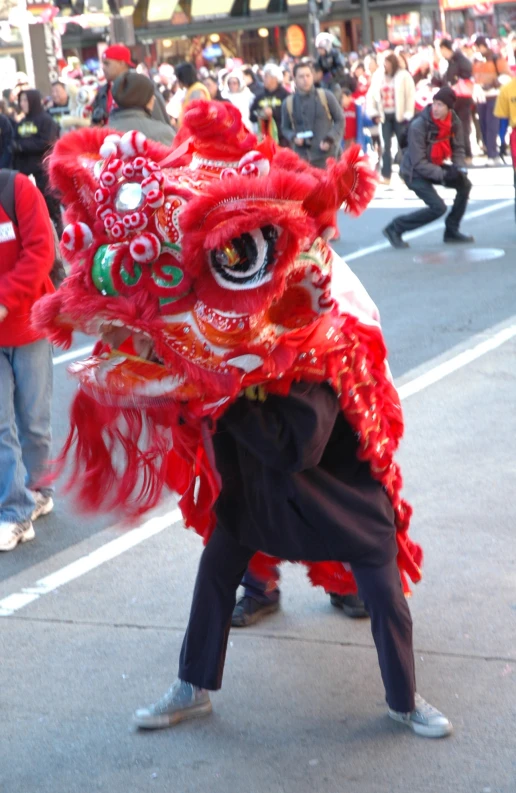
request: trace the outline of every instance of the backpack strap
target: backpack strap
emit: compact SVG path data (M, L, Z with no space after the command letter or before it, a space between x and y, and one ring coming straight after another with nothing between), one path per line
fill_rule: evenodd
M333 118L330 111L328 101L326 90L322 88L317 88L317 94L322 105L325 111L329 121L333 122Z
M15 200L15 180L18 172L14 170L4 169L0 169L0 204L14 225L18 225L16 213Z
M286 108L290 119L291 125L293 130L295 130L295 124L293 112L294 98L294 94L289 94L285 101L286 103Z

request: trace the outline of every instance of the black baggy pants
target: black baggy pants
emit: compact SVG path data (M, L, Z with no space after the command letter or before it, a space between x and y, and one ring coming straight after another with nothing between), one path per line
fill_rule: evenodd
M240 545L221 529L217 527L202 554L196 581L189 621L181 650L178 675L180 679L209 690L218 690L221 686L228 639L237 590L253 551ZM371 617L371 628L377 652L388 705L396 711L409 712L414 708L415 680L411 615L403 593L397 563L395 559L381 568L353 563L352 569L358 585L359 594L364 601Z
M405 215L395 218L390 225L399 234L419 228L441 217L446 214L447 207L443 199L438 195L433 183L426 179L418 177L414 177L411 182L407 182L407 186L425 203L426 207ZM465 213L472 185L465 174L461 174L454 183L447 182L446 186L457 191L453 205L445 221L446 229L452 232L458 232L461 221Z

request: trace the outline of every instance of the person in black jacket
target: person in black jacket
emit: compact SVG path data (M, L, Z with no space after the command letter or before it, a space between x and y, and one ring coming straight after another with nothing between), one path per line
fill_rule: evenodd
M466 208L472 184L467 177L464 155L464 139L462 125L459 118L453 109L456 97L450 86L444 86L435 94L433 102L411 122L407 132L407 143L400 166L400 174L408 186L428 206L409 214L396 218L382 231L394 248L406 248L410 246L401 238L404 232L414 230L443 216L447 209L444 201L435 190L434 184L442 184L457 191L453 206L445 221L444 243L469 243L474 241L473 237L462 234L458 229Z
M44 196L50 216L60 237L62 233L63 225L59 200L51 192L44 161L59 136L59 128L48 112L43 109L41 92L35 90L21 91L19 101L24 117L17 125L15 136L12 146L14 157L13 168L26 175L34 177L37 186Z
M472 63L459 49L453 50L452 40L444 39L440 42L440 50L442 55L448 62L447 70L443 77L444 83L449 85L453 88L460 81L467 81L463 84L465 93L470 95L457 96L454 109L461 121L464 134L465 155L467 160L471 160L472 156L471 143L471 128L473 103L472 94L473 90L472 69Z
M260 130L264 135L268 135L274 139L282 146L288 146L289 142L283 135L281 130L282 102L289 94L282 84L282 72L280 67L273 64L267 64L264 69L264 89L252 100L250 111L250 120L258 125Z
M4 111L3 104L5 107L5 102L0 99L0 168L10 168L12 163L12 144L14 133L13 125L7 114Z
M357 459L358 442L341 409L337 395L328 383L314 384L294 383L285 397L264 392L259 400L242 394L217 423L212 449L221 481L221 491L215 507L217 525L202 554L189 621L180 656L178 679L157 703L137 710L134 716L136 726L146 729L164 728L212 712L208 690L220 689L236 590L247 565L257 549L283 559L320 561L331 559L350 562L360 591L371 613L371 626L384 682L389 715L424 737L445 737L453 729L448 719L416 694L410 611L402 590L398 568L394 510L385 489L372 475L368 464Z

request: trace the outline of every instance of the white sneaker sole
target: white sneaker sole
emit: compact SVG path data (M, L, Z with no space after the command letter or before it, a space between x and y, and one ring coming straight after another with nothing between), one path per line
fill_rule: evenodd
M32 526L23 533L23 534L15 538L10 542L0 547L0 552L8 552L15 549L17 545L27 542L35 538L35 532L33 526Z
M48 502L43 505L39 505L35 507L34 511L32 512L31 519L33 521L37 520L39 517L47 515L52 511L54 507L54 503L51 497Z
M403 715L389 709L388 712L389 717L395 721L409 728L416 734L422 737L431 738L443 738L449 736L454 729L450 721L445 725L428 726L406 719Z
M209 715L212 711L212 703L209 701L204 703L168 714L143 716L145 715L138 715L139 711L134 714L133 719L134 725L140 729L161 729L177 725L180 722Z

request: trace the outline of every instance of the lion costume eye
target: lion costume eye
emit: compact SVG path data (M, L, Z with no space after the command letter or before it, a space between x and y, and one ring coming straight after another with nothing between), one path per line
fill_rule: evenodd
M259 287L271 279L271 267L274 261L274 257L278 231L274 226L266 226L235 238L223 248L212 250L210 254L211 269L218 284L230 290L248 289Z

